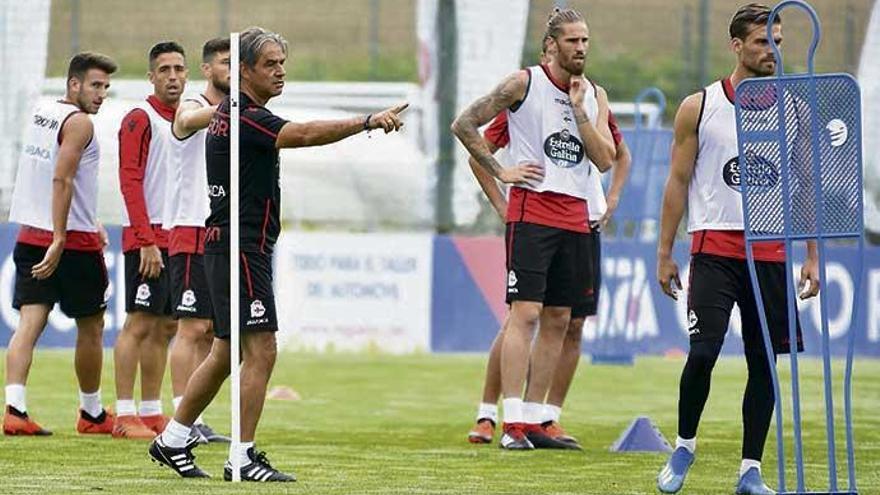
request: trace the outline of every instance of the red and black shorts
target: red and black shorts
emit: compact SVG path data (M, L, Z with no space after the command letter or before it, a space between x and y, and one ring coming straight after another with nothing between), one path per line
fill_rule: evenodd
M746 261L738 259L702 253L692 254L690 269L688 296L688 331L691 342L706 340L723 340L727 331L732 307L735 302L740 309L744 349L753 352L764 352L764 346L758 310ZM773 347L777 354L790 352L786 287L790 282L786 276L785 263L756 261L756 273L764 305L764 310ZM803 351L803 341L800 323L795 310L798 352Z
M16 243L13 254L16 271L15 285L12 306L17 310L26 305L37 304L51 306L58 302L63 313L72 318L81 318L95 315L105 311L107 304L106 292L108 285L107 271L102 251L87 251L65 250L55 271L48 279L38 280L31 275L32 266L40 263L46 254L47 248L23 243Z
M168 316L172 315L171 306L171 292L168 269L169 264L168 253L166 249L161 249L162 257L165 267L157 278L147 279L139 273L140 261L140 249L134 249L124 253L125 277L125 309L127 313L142 312L160 316Z
M506 242L507 292L506 302L510 304L514 301L529 301L540 302L549 307L573 307L591 293L592 267L591 243L585 234L559 228L524 222L509 222L507 226Z
M585 261L591 265L589 287L592 289L587 291L583 298L572 307L571 318L583 318L596 315L600 293L601 281L601 250L600 233L597 229L599 225L594 225L590 233L582 234L589 245L589 260Z
M174 319L180 319L185 318L212 319L213 314L205 270L204 258L202 254L179 253L169 257L169 264L167 268L170 276L171 294Z
M268 254L245 252L240 252L240 332L269 331L277 331L278 327L274 294L272 282L272 256ZM204 257L205 269L214 317L214 333L216 337L226 339L230 338L230 261L228 253L206 253Z

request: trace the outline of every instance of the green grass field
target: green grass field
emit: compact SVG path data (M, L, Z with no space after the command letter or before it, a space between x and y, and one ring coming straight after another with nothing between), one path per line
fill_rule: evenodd
M277 467L295 471L301 481L287 486L233 486L219 480L227 448L213 445L197 449L198 463L216 479L191 483L148 462L145 443L98 438L79 438L73 432L76 392L71 351L38 350L29 386L28 398L30 413L56 434L49 438L1 438L0 443L0 493L205 493L474 494L642 494L655 493L654 478L665 457L652 454L611 454L607 448L636 415L647 414L657 422L668 439L675 438L677 382L682 360L639 359L634 367L581 366L563 417L564 426L586 446L585 452L505 452L493 446L473 446L464 441L475 411L485 358L481 356L414 355L410 356L281 354L272 384L292 386L303 398L295 402L268 401L257 440ZM683 494L731 494L739 461L740 437L740 402L746 369L740 359L730 358L719 361L699 437L698 457ZM861 494L880 494L880 361L856 362L856 435L858 472ZM808 479L814 489L825 479L820 363L812 359L803 365ZM225 389L206 414L210 423L227 430L228 393ZM775 443L772 430L763 468L768 482L775 485ZM105 365L104 399L112 404L112 369Z

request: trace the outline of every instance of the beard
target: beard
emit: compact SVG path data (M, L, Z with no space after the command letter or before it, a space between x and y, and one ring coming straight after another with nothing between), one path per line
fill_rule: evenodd
M572 59L563 64L564 63L560 63L560 66L572 75L575 76L580 76L584 74L585 62Z
M230 90L230 86L228 80L225 78L212 78L211 83L215 88L219 90L224 94L229 94Z
M96 114L98 109L94 108L91 99L81 94L76 97L76 103L79 108L84 112L88 114Z
M762 62L757 63L746 67L754 74L759 77L765 77L774 75L776 72L776 66L775 62L762 61Z

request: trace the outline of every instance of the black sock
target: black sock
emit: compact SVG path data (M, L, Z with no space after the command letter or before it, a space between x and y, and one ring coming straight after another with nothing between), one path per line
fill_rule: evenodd
M679 421L678 426L678 434L681 438L690 439L696 436L698 425L710 390L711 374L721 349L724 340L708 340L692 342L686 363L681 375L678 410Z
M748 369L748 379L742 402L743 432L742 458L761 461L774 408L774 393L770 371L764 349L759 351L749 350L745 352Z

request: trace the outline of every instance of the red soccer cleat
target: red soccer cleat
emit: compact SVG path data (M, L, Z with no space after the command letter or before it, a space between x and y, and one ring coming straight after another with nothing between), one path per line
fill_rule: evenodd
M135 415L125 415L123 416L117 416L113 425L112 432L112 437L118 439L134 439L151 440L157 435L154 431L145 425L139 417Z
M16 435L27 436L51 436L52 432L43 428L38 424L30 419L27 414L19 411L11 406L7 406L3 422L3 431L5 435L16 436Z
M523 423L503 423L502 427L503 433L499 443L500 448L508 450L534 450L535 447L526 435L526 427L528 426Z
M97 418L93 418L80 408L76 425L76 431L80 434L111 434L113 429L115 415L106 409L103 409L101 413Z
M568 435L560 424L555 421L548 421L541 425L545 433L550 437L556 440L567 443L580 448L579 442L575 437Z
M162 414L155 414L153 415L140 416L139 418L143 424L157 435L161 434L171 419L170 417Z
M487 444L491 443L494 435L495 424L491 419L483 418L478 421L468 435L468 442L475 444Z

